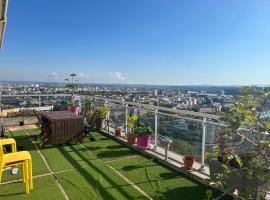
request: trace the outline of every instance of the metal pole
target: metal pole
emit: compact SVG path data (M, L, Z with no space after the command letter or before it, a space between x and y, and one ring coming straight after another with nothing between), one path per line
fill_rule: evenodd
M158 127L158 111L156 108L155 113L155 126L154 141L154 150L156 150L157 146L157 141Z
M201 168L202 170L205 164L205 143L206 135L207 121L206 117L203 118L202 127L202 144L201 159Z
M39 95L39 109L41 106L41 97Z
M125 117L125 133L127 136L128 132L128 104L126 104Z

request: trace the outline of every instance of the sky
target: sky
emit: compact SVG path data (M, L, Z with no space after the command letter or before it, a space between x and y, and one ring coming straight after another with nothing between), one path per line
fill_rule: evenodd
M79 82L104 83L154 84L163 85L231 85L270 84L270 0L184 0L43 0L9 0L8 19L3 49L0 55L0 80L31 81L62 81L72 73L76 73Z

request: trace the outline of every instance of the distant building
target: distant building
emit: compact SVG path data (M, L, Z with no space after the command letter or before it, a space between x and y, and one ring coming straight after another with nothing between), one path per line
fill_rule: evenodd
M218 95L220 96L224 96L225 95L225 91L223 90L219 90Z

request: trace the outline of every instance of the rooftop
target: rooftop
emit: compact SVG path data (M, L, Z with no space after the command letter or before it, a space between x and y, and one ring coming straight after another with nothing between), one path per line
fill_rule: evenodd
M23 145L24 150L30 151L33 161L34 189L29 195L25 194L20 172L16 175L11 175L10 171L5 171L3 181L0 188L0 198L11 199L107 199L174 199L178 198L192 200L204 199L206 195L207 186L196 181L183 173L171 169L163 165L159 161L143 155L125 145L105 136L102 133L92 132L98 141L92 142L86 138L82 144L72 144L61 146L55 146L47 145L40 149L38 143L39 129L26 129L12 132L18 145Z

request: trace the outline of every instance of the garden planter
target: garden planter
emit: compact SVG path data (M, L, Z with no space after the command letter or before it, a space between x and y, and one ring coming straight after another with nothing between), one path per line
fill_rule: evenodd
M195 159L193 156L186 156L183 158L184 166L187 170L192 170Z
M121 136L121 129L120 128L116 128L115 131L115 136L117 137Z
M141 149L148 149L150 144L150 140L151 136L149 135L140 135L138 136L137 137L137 146Z
M97 118L96 121L95 127L98 131L102 131L100 130L104 129L105 123L105 118Z
M72 107L68 107L68 111L69 111L75 114L79 115L80 113L80 108L78 107L70 106Z
M130 144L136 144L137 142L137 136L134 134L127 134L127 143Z

